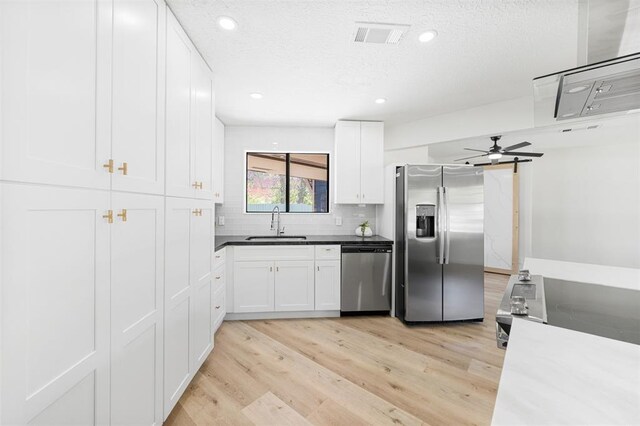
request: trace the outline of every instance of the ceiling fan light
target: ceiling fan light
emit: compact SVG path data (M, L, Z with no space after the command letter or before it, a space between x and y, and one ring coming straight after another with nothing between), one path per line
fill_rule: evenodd
M502 154L500 153L492 153L488 155L488 158L491 160L496 160L502 158Z

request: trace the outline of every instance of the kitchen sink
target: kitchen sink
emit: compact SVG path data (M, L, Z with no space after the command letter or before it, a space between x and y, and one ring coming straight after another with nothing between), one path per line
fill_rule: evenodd
M303 241L308 238L305 236L251 236L246 238L247 241Z

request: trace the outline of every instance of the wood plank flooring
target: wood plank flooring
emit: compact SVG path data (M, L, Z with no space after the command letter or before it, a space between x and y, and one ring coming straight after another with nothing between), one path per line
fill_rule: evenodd
M485 319L483 323L466 323L407 327L393 317L349 317L326 319L233 321L223 323L215 338L215 348L186 391L165 423L170 426L217 425L353 425L392 424L413 425L490 424L504 355L504 351L496 347L494 326L495 313L508 279L503 275L485 274Z

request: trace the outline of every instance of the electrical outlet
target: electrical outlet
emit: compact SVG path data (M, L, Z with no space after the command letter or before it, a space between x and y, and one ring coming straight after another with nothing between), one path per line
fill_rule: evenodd
M342 217L338 217L340 216L336 217L335 218L335 225L338 226L342 226Z
M217 222L218 226L224 226L225 224L225 217L223 216L218 216L217 218Z

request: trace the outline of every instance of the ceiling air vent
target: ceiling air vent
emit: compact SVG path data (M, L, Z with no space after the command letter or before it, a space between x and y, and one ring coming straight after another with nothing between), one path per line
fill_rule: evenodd
M399 24L392 24L365 22L356 22L353 41L356 43L392 44L399 44L403 36L409 29L411 25Z

